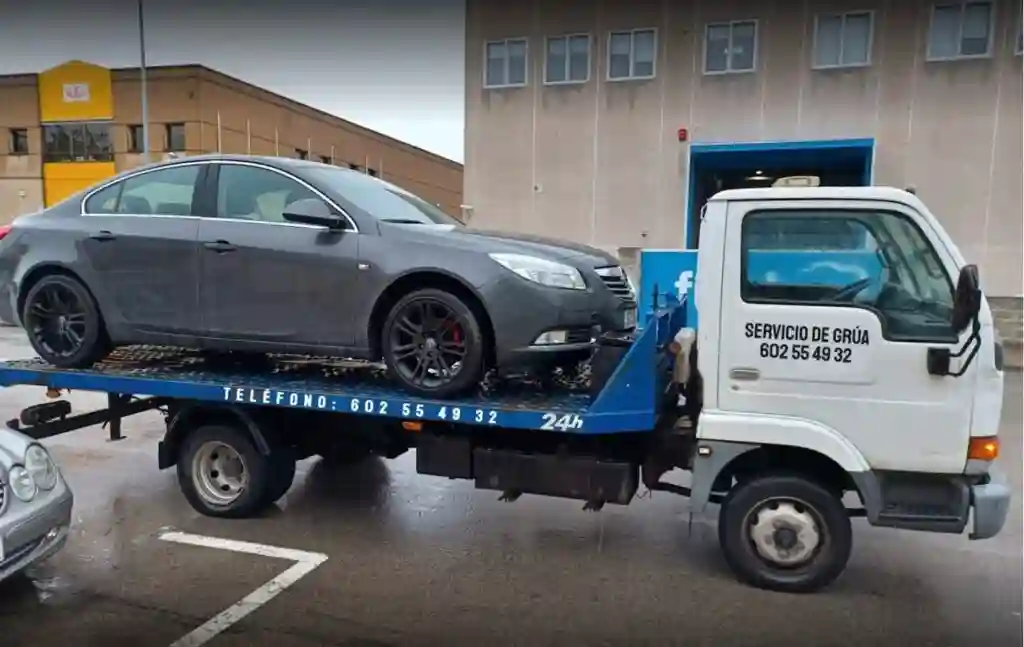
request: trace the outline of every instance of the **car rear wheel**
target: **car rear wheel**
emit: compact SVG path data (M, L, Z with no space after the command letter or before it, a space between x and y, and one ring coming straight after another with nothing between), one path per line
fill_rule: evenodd
M86 368L101 360L109 353L110 347L99 310L92 296L83 284L73 277L62 274L51 274L43 277L31 287L25 299L22 315L22 321L31 345L43 360L52 365L62 368Z
M382 338L383 357L391 375L406 391L425 397L446 398L460 394L475 386L483 377L483 359L485 355L485 340L478 319L467 305L453 294L437 289L424 289L406 295L393 306L385 322Z

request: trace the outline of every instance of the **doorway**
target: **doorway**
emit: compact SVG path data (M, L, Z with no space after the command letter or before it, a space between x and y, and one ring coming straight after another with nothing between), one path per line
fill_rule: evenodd
M841 139L836 140L723 144L695 144L690 147L689 182L689 195L685 231L686 247L694 250L699 243L700 215L704 204L717 192L728 189L769 186L780 177L806 175L819 177L821 186L867 186L871 184L874 139Z

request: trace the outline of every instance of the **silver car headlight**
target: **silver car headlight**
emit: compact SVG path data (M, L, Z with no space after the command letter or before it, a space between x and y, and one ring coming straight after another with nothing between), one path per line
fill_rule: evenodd
M25 454L25 467L39 488L46 491L52 490L57 485L58 477L58 468L45 448L35 443L29 447Z
M575 267L542 258L519 254L491 253L490 257L499 264L520 276L528 280L545 286L564 289L585 290L586 286L581 273Z
M29 502L35 497L38 491L38 487L30 472L25 468L19 465L12 468L9 472L8 476L10 481L9 486L16 497L24 502Z

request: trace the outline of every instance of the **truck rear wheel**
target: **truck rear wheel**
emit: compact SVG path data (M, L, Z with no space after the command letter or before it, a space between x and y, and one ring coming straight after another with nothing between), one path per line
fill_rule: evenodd
M261 453L248 434L231 426L219 425L199 426L189 434L181 445L177 466L177 474L180 488L191 506L205 516L228 518L245 518L259 513L283 495L292 479L272 458ZM294 476L294 464L290 476Z
M723 502L718 521L719 540L726 562L741 580L755 587L782 592L812 592L827 586L840 576L849 560L852 544L852 530L849 517L840 498L820 485L799 476L769 475L754 478L736 486Z

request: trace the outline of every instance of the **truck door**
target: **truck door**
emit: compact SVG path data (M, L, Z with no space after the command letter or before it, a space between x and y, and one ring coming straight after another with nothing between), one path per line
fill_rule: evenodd
M785 434L787 421L808 420L840 443L852 443L874 469L957 473L963 470L969 433L975 367L962 378L934 377L927 372L926 357L928 347L958 348L968 334L956 335L950 323L954 291L952 278L959 269L933 230L909 205L886 201L818 200L808 201L765 200L728 202L721 309L718 408L725 411L780 416L779 434Z

